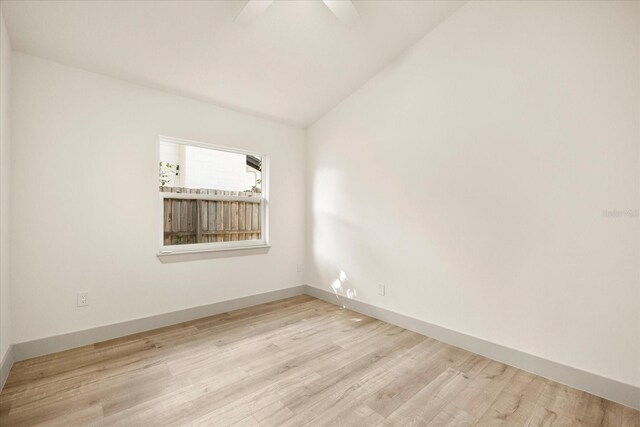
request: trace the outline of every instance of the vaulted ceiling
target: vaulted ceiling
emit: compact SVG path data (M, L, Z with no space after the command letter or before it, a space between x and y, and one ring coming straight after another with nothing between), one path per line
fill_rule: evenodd
M233 22L246 5L246 1L3 1L2 8L13 49L110 76L304 127L312 123L363 84L387 63L419 40L458 9L464 1L353 1L359 17L350 27L340 21L322 1L275 1L246 26Z

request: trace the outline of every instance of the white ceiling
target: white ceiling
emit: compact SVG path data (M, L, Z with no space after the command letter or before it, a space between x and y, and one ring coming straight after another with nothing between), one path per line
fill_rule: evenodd
M315 121L364 83L388 62L420 39L460 7L464 1L353 1L361 18L350 28L346 28L321 1L275 1L246 28L233 23L246 1L3 1L2 8L13 49L122 79L305 127Z

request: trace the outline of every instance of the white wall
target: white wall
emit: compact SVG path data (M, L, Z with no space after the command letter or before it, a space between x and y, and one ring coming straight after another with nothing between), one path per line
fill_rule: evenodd
M10 223L9 214L9 208L10 190L9 186L10 170L10 129L11 61L12 53L9 38L1 11L0 12L0 361L3 360L11 342L10 295L9 279L10 275L9 262L9 227Z
M303 274L297 272L296 264L304 262L305 243L304 164L305 152L304 131L199 102L163 93L15 52L13 58L12 135L12 289L14 342L20 342L303 284ZM158 138L160 134L271 154L271 248L268 254L229 257L168 264L162 264L157 257L159 236L158 164L159 160ZM89 291L90 307L76 308L77 291Z
M359 300L633 385L640 386L640 277L639 221L636 217L606 218L602 209L635 209L639 208L640 78L640 2L470 2L308 130L308 262L308 281L314 286L327 289L342 269L349 278L345 287L355 289ZM387 284L387 296L377 296L377 282Z

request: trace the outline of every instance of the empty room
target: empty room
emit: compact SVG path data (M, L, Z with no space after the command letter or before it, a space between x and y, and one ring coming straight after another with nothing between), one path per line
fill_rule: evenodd
M17 426L355 426L640 427L640 1L240 0L0 0L0 427Z

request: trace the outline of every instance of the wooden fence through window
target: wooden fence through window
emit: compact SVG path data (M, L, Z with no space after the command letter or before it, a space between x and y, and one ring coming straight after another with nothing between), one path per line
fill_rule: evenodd
M255 196L255 201L233 201L165 198L163 203L164 215L164 245L171 245L248 240L259 240L261 236L261 195L256 193L227 191L208 189L190 189L178 187L160 187L160 192L203 194L241 196Z

